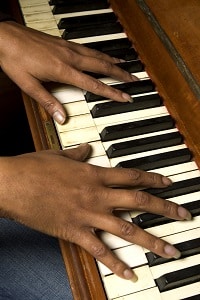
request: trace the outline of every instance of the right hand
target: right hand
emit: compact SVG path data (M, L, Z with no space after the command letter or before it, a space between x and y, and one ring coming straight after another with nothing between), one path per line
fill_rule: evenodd
M117 209L141 210L166 216L173 219L180 220L190 219L191 215L186 209L174 203L156 197L139 190L138 186L146 188L150 187L159 188L166 187L172 183L169 179L161 175L134 169L107 168L96 166L83 162L89 153L90 148L87 144L74 149L59 151L50 150L26 154L14 157L2 157L0 167L1 186L0 191L0 211L2 217L8 217L37 230L52 236L78 244L120 277L127 279L135 278L131 269L123 262L118 259L96 235L96 229L106 231L130 242L138 244L163 257L177 257L181 254L175 248L159 238L152 235L135 225L117 217L112 213ZM121 189L111 188L115 186Z

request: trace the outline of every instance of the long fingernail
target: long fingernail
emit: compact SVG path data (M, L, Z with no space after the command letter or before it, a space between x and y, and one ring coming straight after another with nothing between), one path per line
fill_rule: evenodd
M131 270L130 269L126 269L123 273L125 278L128 280L130 280L134 282L135 282L139 279L138 278L135 273Z
M178 209L178 214L182 219L190 221L192 218L192 216L190 212L183 207L181 206L179 206Z
M163 176L162 179L163 184L167 186L171 185L172 183L172 181L167 177Z
M181 254L181 252L173 246L168 244L164 247L164 249L165 253L171 257L176 258L176 259L180 258Z
M59 111L55 111L53 114L53 116L54 120L58 122L58 123L62 125L65 121L65 116Z
M133 101L131 96L130 95L126 93L122 93L122 96L124 100L131 102Z
M132 76L132 80L135 81L139 81L139 78L134 75L130 75Z

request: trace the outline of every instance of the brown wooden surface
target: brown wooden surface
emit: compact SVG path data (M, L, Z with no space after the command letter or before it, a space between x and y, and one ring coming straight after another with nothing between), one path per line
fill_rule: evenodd
M177 122L178 127L185 138L187 144L194 154L197 162L200 166L200 117L199 119L200 106L197 96L191 89L183 75L177 67L176 63L152 27L147 17L138 4L139 1L129 0L124 1L118 0L109 0L112 6L129 37L135 46L150 75L170 112ZM199 38L199 26L196 27L199 23L197 8L198 0L167 0L157 1L151 0L145 1L156 19L160 21L165 32L184 60L187 64L189 69L194 75L195 80L199 83L199 77L198 66L194 62L193 57L199 59L199 44L195 51L193 43L197 43ZM94 259L83 250L72 244L60 240L60 245L72 288L74 299L79 300L102 300L106 299L98 273ZM52 143L52 136L46 132L47 124L53 128L53 123L50 117L45 113L43 109L26 96L24 94L24 99L31 129L36 148L38 150L54 147L57 147L57 143ZM183 26L177 23L177 20L183 22ZM192 30L194 34L190 34Z

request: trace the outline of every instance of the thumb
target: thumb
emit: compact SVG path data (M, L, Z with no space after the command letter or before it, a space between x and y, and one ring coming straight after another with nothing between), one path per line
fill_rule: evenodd
M52 118L60 124L64 123L66 119L66 112L64 108L60 102L41 84L39 80L35 78L28 74L27 79L28 84L25 84L21 86L24 92L36 101L41 104L44 108L52 117ZM20 86L20 82L18 85Z
M68 149L62 151L63 156L65 156L74 160L79 161L84 161L89 155L91 151L91 146L89 144L85 143L80 145L76 148Z

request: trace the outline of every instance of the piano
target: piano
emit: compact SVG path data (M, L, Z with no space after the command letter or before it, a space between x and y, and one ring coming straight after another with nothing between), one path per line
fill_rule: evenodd
M101 0L19 0L20 11L16 15L17 20L32 28L84 44L125 60L121 66L138 76L140 81L130 85L100 75L100 80L129 92L134 99L134 103L115 103L69 85L54 85L50 91L62 102L70 117L69 122L61 126L52 120L41 107L26 95L23 97L36 150L49 149L62 149L75 146L82 142L88 142L93 146L94 152L88 163L114 167L137 167L148 171L152 170L168 176L174 181L172 188L161 190L148 189L150 193L154 193L164 198L180 203L192 211L193 221L182 222L169 220L160 216L133 211L121 213L121 217L138 224L146 230L176 245L181 249L182 255L180 259L168 261L154 255L147 250L122 240L105 232L99 232L100 236L111 249L134 269L140 280L135 283L120 279L78 246L61 240L60 245L73 292L74 299L99 300L114 299L118 300L163 299L199 299L200 295L200 173L200 117L200 6L198 0L161 1L145 0L110 0L109 2Z

